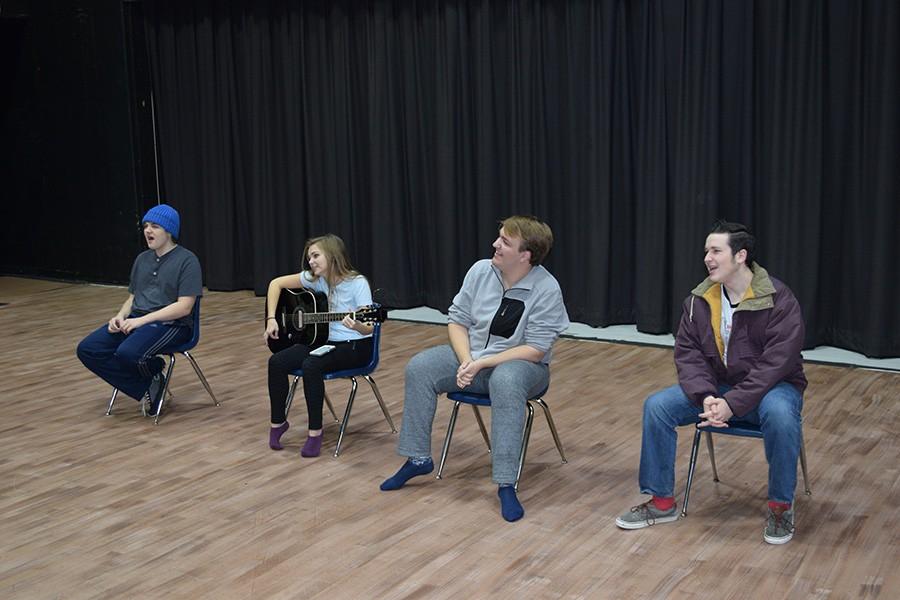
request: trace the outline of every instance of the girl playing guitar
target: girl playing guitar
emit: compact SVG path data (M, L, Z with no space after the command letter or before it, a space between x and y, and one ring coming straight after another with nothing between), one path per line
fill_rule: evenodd
M303 343L294 344L273 354L268 361L268 386L271 411L270 448L277 451L283 449L279 439L289 428L285 405L289 388L288 377L293 370L302 369L304 393L308 410L308 436L301 452L302 457L319 457L322 444L322 418L325 390L323 372L355 368L368 364L372 355L372 325L354 319L348 314L341 321L329 323L328 344L334 346L334 350L318 355L311 354L311 347ZM265 340L278 339L280 334L275 312L282 290L302 287L312 291L324 293L328 299L328 310L340 312L353 312L358 308L372 303L372 294L367 280L351 266L343 240L336 235L329 234L307 240L303 255L309 268L299 273L277 277L270 282L268 289Z

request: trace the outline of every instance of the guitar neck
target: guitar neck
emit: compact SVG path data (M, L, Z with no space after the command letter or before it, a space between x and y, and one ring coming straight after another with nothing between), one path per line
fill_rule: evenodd
M348 315L353 315L355 312L327 312L323 313L303 313L303 321L304 325L322 323L341 321L342 319Z

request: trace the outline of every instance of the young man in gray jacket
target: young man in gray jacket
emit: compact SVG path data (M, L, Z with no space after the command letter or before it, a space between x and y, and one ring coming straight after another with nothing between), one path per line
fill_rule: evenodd
M531 216L513 216L502 221L492 258L478 261L470 269L449 310L449 344L431 348L414 356L406 367L404 416L397 453L409 458L396 474L382 483L381 489L385 491L400 489L411 477L431 473L434 467L431 455L431 433L438 394L459 391L490 394L491 399L491 425L493 480L497 483L502 515L507 521L515 521L525 515L514 488L523 431L527 399L535 397L548 387L552 344L570 324L558 282L541 264L552 246L553 236L549 226Z

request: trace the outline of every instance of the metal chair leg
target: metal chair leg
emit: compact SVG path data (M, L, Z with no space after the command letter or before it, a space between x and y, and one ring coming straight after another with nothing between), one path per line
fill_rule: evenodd
M327 393L324 393L324 401L332 415L335 423L340 422L337 416L331 401Z
M350 416L358 385L356 377L351 377L351 391L345 411L342 423L340 429L336 447L333 455L336 459L339 456L341 445L348 426Z
M391 429L392 433L397 433L394 423L385 404L378 388L373 379L368 375L364 375L364 377L369 383L385 417Z
M690 490L695 470L699 445L699 439L702 433L706 433L708 449L715 482L719 482L713 446L712 435L710 431L703 431L699 428L696 428L692 448L689 469L681 517L687 516L687 510ZM805 448L805 442L801 436L800 453L800 460L803 476L806 495L811 495L811 490L809 486Z
M801 438L800 455L800 459L806 495L811 495L811 490L808 482L807 463L805 449L805 441Z
M106 412L106 416L111 416L111 411L119 390L117 388L113 388L113 390L111 398L108 404L108 407Z
M119 392L118 388L114 388L105 414L107 416L111 416L112 408ZM141 409L146 417L144 410L146 406L145 402L146 402L148 398L148 394L146 392L139 402L141 405ZM170 400L173 396L167 385L165 391L163 392L167 393Z
M717 483L720 481L718 476L715 458L714 447L712 436L711 432L706 431L706 436L708 451L710 458L713 474L713 481Z
M159 405L155 417L154 422L155 426L159 424L160 417L162 413L166 399L166 395L169 389L169 386L174 368L175 361L176 359L174 354L170 354L168 359L170 359L166 373L164 386L162 391ZM152 397L151 399L151 405L152 403ZM170 398L171 394L169 394Z
M489 437L486 430L483 420L480 414L480 411L477 405L472 404L471 406L475 415L478 424L483 438L486 444L488 449L488 453L492 453L492 448Z
M563 463L568 463L548 405L541 397L527 400L526 405L527 410L515 481L514 486L517 491L526 458L531 433L533 428L534 410L532 402L536 402L543 410L560 456ZM456 422L461 401L455 401L451 414L450 422L442 451L438 472L436 478L441 480ZM473 403L471 405L482 436L488 448L488 452L492 453L492 448L490 438L480 413L479 406Z
M531 432L533 423L534 411L532 404L527 401L527 414L525 426L523 432L522 444L514 487L515 490L518 491L518 486L524 464Z
M181 353L183 353L189 360L194 370L210 397L213 399L215 406L220 406L219 402L215 396L207 380L198 365L196 361L188 350Z
M695 428L695 432L691 452L689 468L686 485L685 492L681 514L682 519L687 516L689 497L695 471L698 454L700 439L702 432L698 429Z
M166 399L166 393L168 392L171 379L174 368L175 360L175 355L173 354L169 355L169 362L164 385L161 395L160 401L153 424L158 425Z
M562 463L567 463L567 462L559 436L548 405L546 403L542 398L534 398L532 401L537 403L543 410L556 446L561 458Z
M286 399L285 404L285 419L286 419L291 406L292 402L298 382L300 378L299 376L295 376L293 380ZM330 407L330 401L329 404ZM332 411L333 414L333 408Z
M435 479L442 479L442 474L445 464L454 430L461 402L456 401L452 409L450 420L442 450L438 471Z

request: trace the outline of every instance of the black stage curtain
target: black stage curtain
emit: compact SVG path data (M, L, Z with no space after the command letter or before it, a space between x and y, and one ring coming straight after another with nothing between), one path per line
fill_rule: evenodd
M792 287L803 305L808 326L807 345L832 344L875 356L900 356L897 268L900 180L900 3L893 0L723 1L431 1L253 1L144 2L158 114L163 173L168 198L184 215L184 242L202 257L207 285L214 289L252 288L261 294L272 276L296 270L304 239L329 230L343 236L384 303L400 308L424 304L445 310L472 261L490 255L498 219L513 213L532 213L551 223L557 239L547 265L561 281L571 319L595 325L634 323L645 333L671 332L677 324L682 300L703 277L702 248L708 227L719 217L748 223L758 234L760 262Z
M95 281L127 281L132 260L144 241L138 225L141 207L136 197L137 184L128 72L125 59L126 47L122 27L122 4L117 0L0 1L0 221L5 227L0 239L0 273Z

